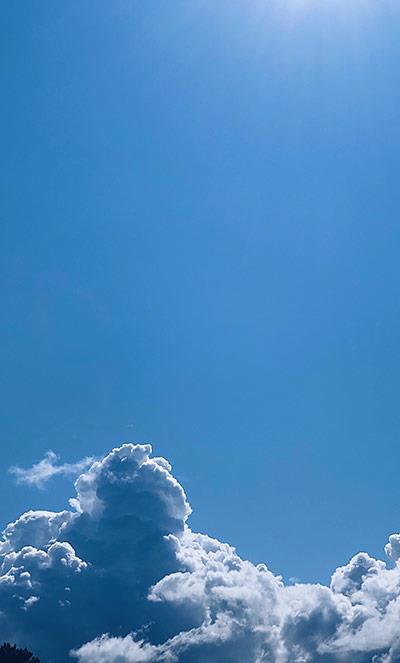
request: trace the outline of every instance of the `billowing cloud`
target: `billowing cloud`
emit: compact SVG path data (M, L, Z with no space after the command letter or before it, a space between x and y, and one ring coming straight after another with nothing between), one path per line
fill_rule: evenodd
M232 546L191 530L188 523L191 510L183 488L174 477L168 461L151 457L151 446L125 444L94 463L75 481L76 495L70 502L71 508L61 512L29 511L5 528L0 548L0 627L3 639L10 639L37 652L45 663L157 663L343 663L393 663L400 660L400 535L392 534L385 549L389 563L360 552L333 573L330 587L314 584L286 585L264 565L257 566L239 557Z
M50 450L45 455L43 459L29 468L22 468L18 466L11 467L9 471L16 477L17 483L23 484L34 485L38 487L42 487L52 478L58 475L71 476L75 476L79 474L92 464L95 460L91 457L87 457L76 463L66 463L60 464L58 456L54 452Z

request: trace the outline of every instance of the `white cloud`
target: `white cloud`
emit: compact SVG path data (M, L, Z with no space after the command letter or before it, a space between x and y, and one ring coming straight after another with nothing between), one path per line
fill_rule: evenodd
M94 462L93 457L87 457L75 463L59 463L59 458L55 453L50 450L45 455L43 459L29 468L23 468L16 466L11 467L9 471L16 477L17 483L24 484L33 485L37 487L42 487L52 478L57 475L70 476L75 476L82 472Z
M160 649L142 641L135 641L133 637L129 635L123 638L115 638L104 635L82 646L79 651L73 654L78 658L88 663L107 663L111 657L115 659L118 657L120 661L124 661L124 663L143 663L155 661Z
M150 445L124 445L93 464L77 479L73 510L59 512L30 511L6 527L0 547L0 626L3 636L37 652L44 663L71 661L70 654L80 663L349 663L393 663L400 660L400 535L392 535L385 550L395 564L392 568L362 552L334 572L330 586L297 583L287 586L264 565L256 566L238 556L234 548L202 534L192 532L187 523L191 510L182 487L173 476L171 467L164 459L152 458Z

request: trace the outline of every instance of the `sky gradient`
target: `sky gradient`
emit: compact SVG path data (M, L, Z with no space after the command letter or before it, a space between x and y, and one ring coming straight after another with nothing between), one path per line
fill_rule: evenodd
M120 442L152 443L155 454L168 457L194 508L192 527L235 545L243 558L266 563L274 572L308 581L327 580L334 569L361 549L380 556L388 536L400 527L400 498L398 486L399 439L400 227L398 222L400 10L395 1L179 1L10 2L2 8L1 71L3 141L1 152L1 303L4 319L0 332L2 358L0 519L3 526L27 508L64 508L72 482L58 477L43 489L16 485L8 467L33 465L51 448L65 463L101 455Z

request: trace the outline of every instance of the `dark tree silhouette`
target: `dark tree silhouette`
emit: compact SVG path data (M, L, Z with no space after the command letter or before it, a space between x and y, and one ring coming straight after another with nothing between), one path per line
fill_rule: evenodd
M40 663L39 659L26 649L19 649L14 645L8 643L4 643L0 648L0 663Z

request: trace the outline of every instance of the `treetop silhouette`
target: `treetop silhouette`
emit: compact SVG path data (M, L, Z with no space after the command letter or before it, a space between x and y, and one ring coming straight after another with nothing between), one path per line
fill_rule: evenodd
M40 660L36 657L29 651L26 649L19 649L14 645L9 644L11 643L4 643L0 648L0 663L40 663Z

